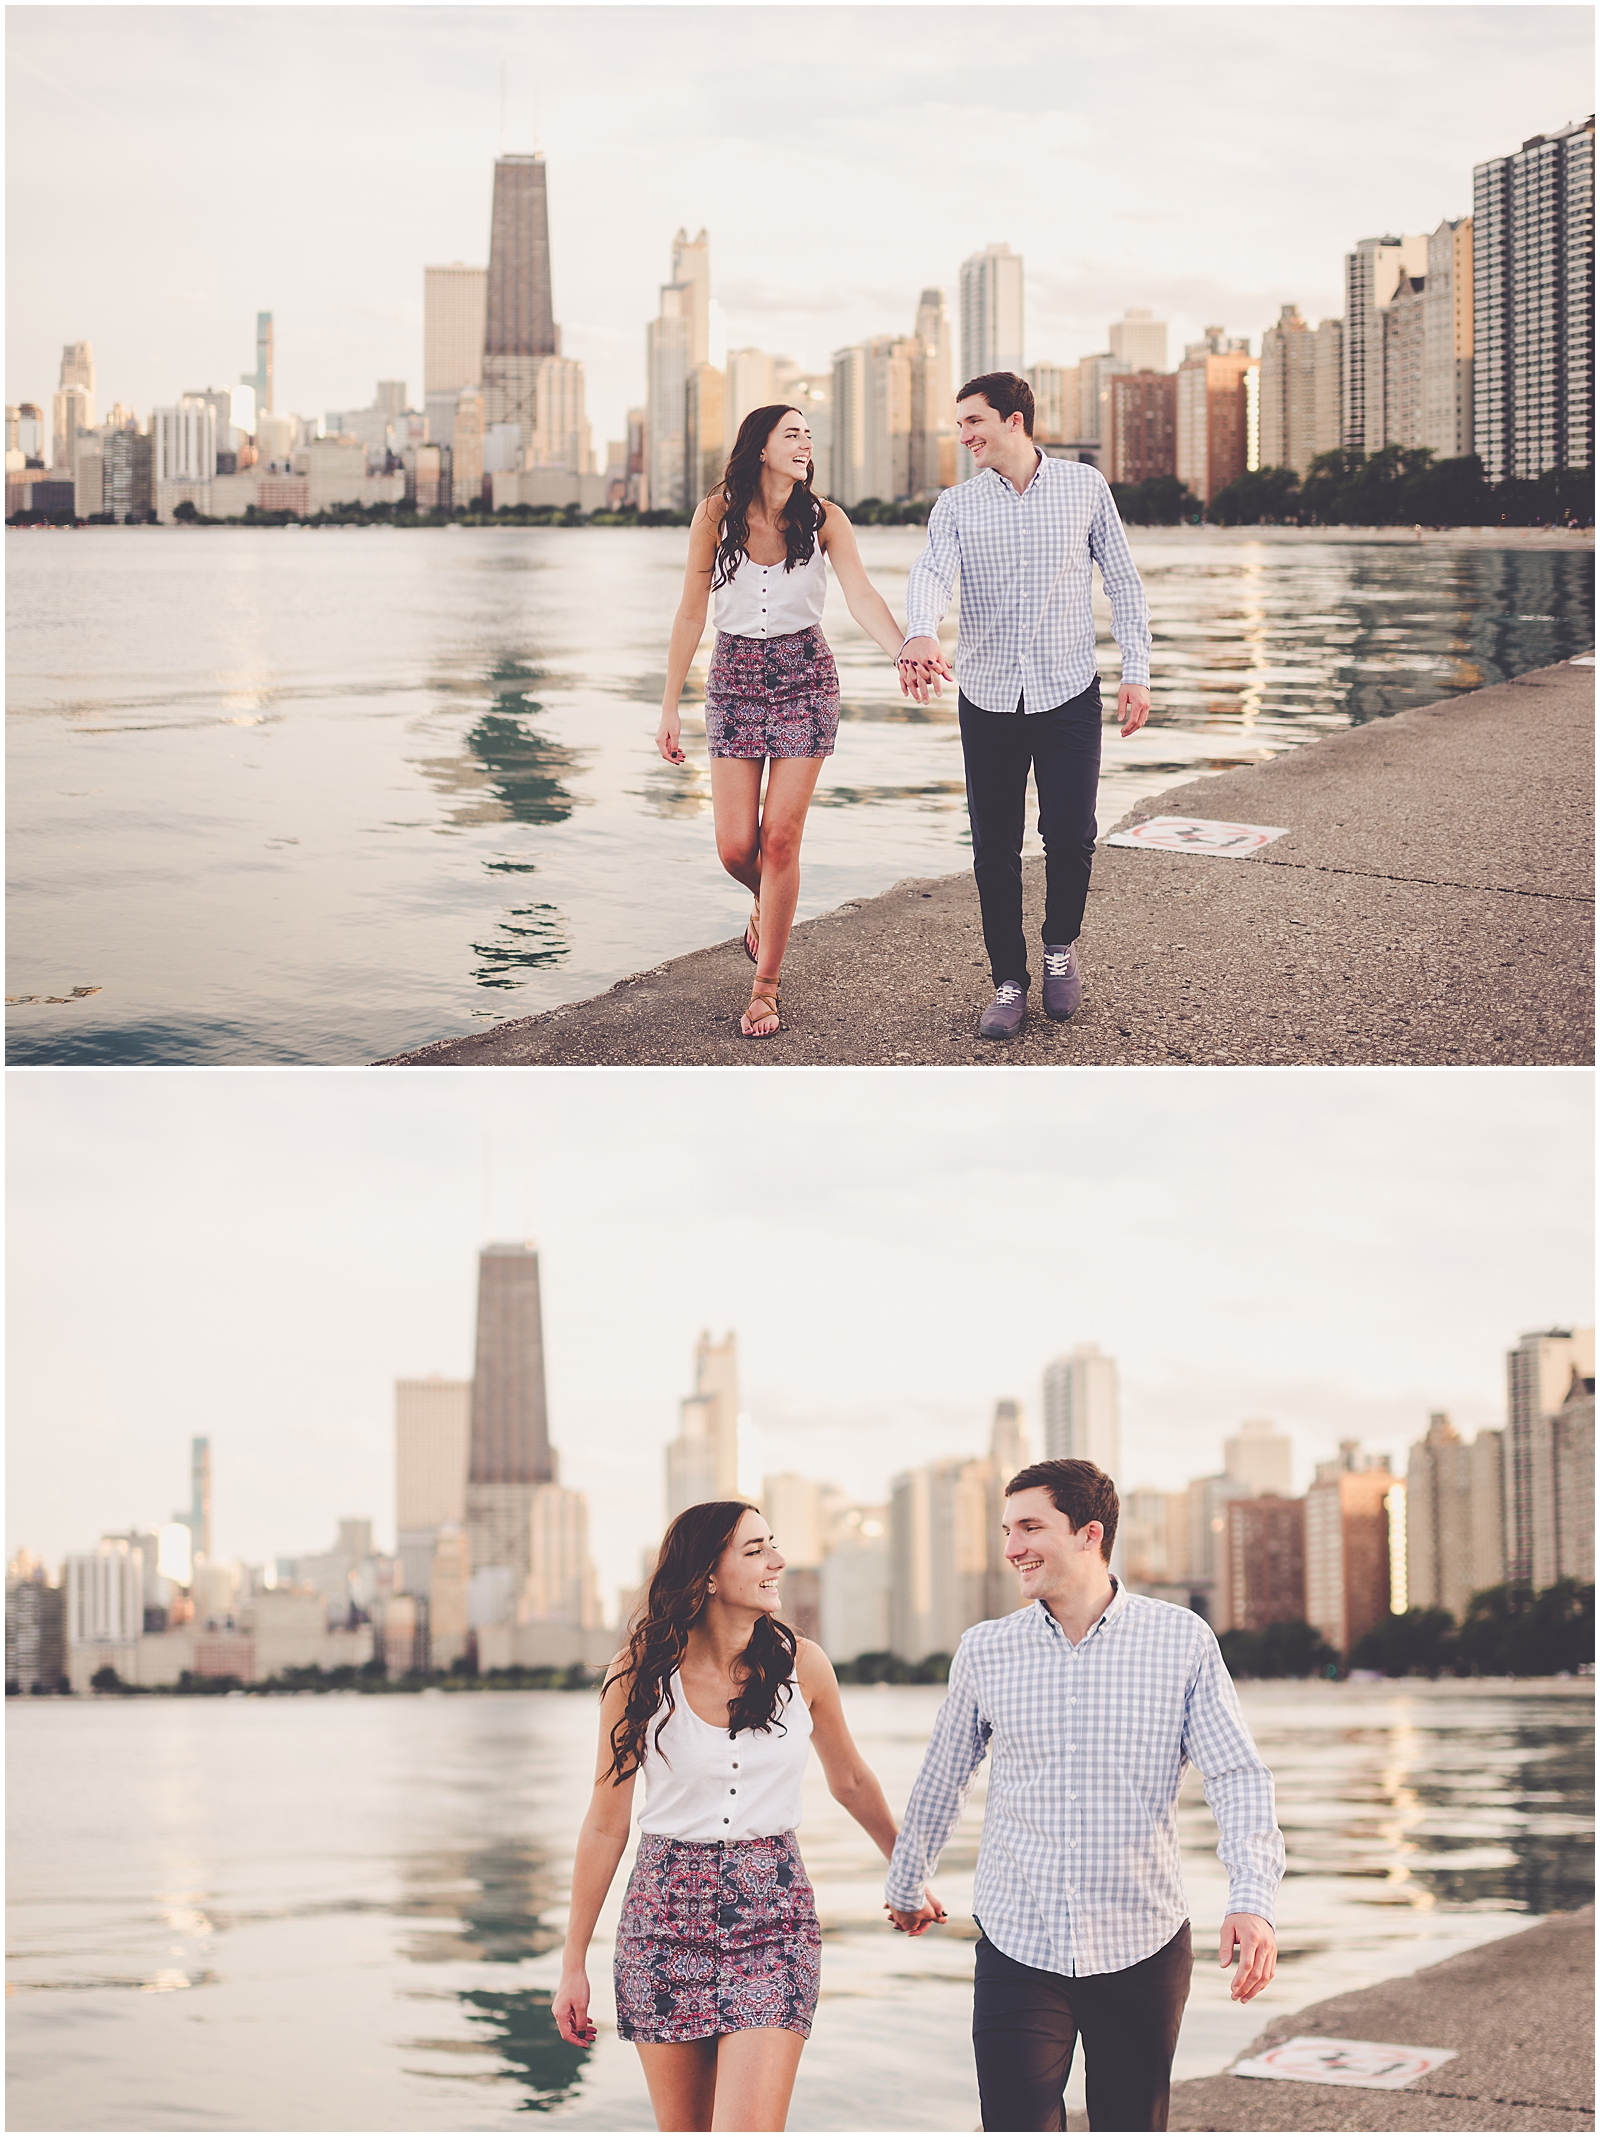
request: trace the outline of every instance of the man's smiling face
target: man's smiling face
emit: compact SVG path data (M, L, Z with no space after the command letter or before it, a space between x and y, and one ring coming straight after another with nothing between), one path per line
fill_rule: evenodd
M1076 1530L1043 1486L1017 1492L1005 1500L1002 1526L1006 1537L1005 1557L1018 1575L1023 1598L1032 1601L1067 1593L1086 1582L1104 1577L1105 1566L1099 1552L1103 1528L1098 1521L1087 1522L1082 1530Z

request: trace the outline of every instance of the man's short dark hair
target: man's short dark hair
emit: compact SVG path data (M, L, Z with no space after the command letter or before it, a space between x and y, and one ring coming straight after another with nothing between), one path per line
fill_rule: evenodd
M1025 432L1031 439L1034 429L1035 407L1033 391L1026 380L1013 372L996 372L975 377L962 386L956 397L958 403L970 397L982 396L993 410L1005 420L1018 411L1023 415Z
M1109 1563L1119 1518L1119 1499L1112 1479L1094 1463L1080 1459L1052 1459L1029 1465L1012 1477L1005 1487L1005 1497L1037 1487L1048 1492L1057 1510L1065 1514L1075 1532L1092 1520L1102 1523L1101 1558Z

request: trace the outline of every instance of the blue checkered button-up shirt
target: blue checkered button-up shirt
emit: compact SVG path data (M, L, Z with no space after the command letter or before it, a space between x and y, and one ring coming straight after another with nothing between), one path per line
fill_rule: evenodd
M958 1644L943 1705L910 1798L885 1887L890 1906L913 1911L959 1816L974 1772L988 1750L992 1764L972 1909L992 1945L1023 1964L1065 1975L1093 1975L1126 1969L1162 1948L1186 1920L1176 1817L1180 1783L1189 1763L1198 1767L1220 1835L1218 1853L1229 1873L1228 1910L1273 1919L1273 1899L1285 1867L1285 1848L1275 1821L1273 1781L1250 1736L1214 1635L1203 1620L1186 1609L1130 1593L1119 1583L1110 1607L1075 1647L1042 1602L970 1629Z
M1022 493L992 467L941 493L929 517L927 546L911 567L907 600L907 638L936 635L960 580L961 599L956 667L960 689L971 703L990 712L1042 713L1086 691L1096 674L1091 565L1099 563L1127 684L1149 685L1151 643L1147 599L1105 477L1088 464L1040 457L1034 478Z

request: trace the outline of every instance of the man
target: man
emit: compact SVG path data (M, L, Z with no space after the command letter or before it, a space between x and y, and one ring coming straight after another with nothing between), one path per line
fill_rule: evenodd
M979 1024L982 1038L1012 1040L1024 1027L1030 981L1022 920L1021 855L1028 772L1034 773L1046 859L1043 998L1047 1016L1064 1021L1082 1000L1077 951L1095 844L1101 713L1091 598L1091 561L1099 564L1123 661L1117 719L1126 738L1148 719L1150 631L1144 591L1109 489L1094 467L1045 457L1033 443L1034 398L1026 380L1010 372L981 375L963 386L957 400L958 436L980 473L940 495L929 518L929 541L909 573L906 641L898 661L904 689L924 697L930 679L948 672L936 635L960 578L959 705L975 875L995 993Z
M1193 1612L1129 1592L1108 1572L1119 1509L1113 1481L1087 1460L1048 1460L1021 1470L1006 1487L1006 1555L1029 1606L964 1634L890 1865L885 1897L896 1927L917 1935L939 1917L924 1888L956 1823L975 1769L989 1749L994 1756L973 1896L977 1926L973 2035L985 2131L1064 2130L1064 2090L1078 2034L1084 2039L1089 2127L1095 2130L1165 2130L1173 2058L1192 1965L1175 1817L1180 1784L1190 1762L1201 1770L1229 1876L1228 1912L1221 1926L1221 1964L1240 1954L1230 1994L1246 2003L1274 1976L1276 1952L1271 1905L1286 1862L1269 1772L1255 1749L1211 1629Z

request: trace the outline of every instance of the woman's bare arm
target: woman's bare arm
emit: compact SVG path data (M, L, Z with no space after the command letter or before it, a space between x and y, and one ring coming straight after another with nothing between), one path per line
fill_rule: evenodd
M872 585L861 559L854 529L844 512L835 504L827 502L821 543L838 579L852 618L893 659L898 657L904 637L882 595Z
M595 2032L588 2015L590 1993L585 1964L590 1940L629 1838L635 1775L616 1783L611 1777L611 1730L623 1715L628 1695L627 1653L612 1662L609 1683L602 1701L595 1784L576 1844L561 1978L553 2003L553 2014L562 2038L577 2046L592 2042Z
M656 739L661 755L668 762L681 763L679 700L691 665L705 630L722 510L721 502L708 499L701 502L692 519L683 591L670 637L661 720Z

